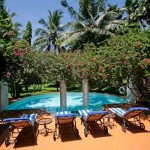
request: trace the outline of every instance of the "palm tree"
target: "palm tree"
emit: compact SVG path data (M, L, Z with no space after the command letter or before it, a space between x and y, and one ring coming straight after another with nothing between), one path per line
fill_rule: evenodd
M126 0L124 8L125 12L129 15L127 15L128 21L130 23L138 23L138 24L143 26L144 27L148 24L150 24L150 1L148 0Z
M62 11L56 10L53 12L49 11L49 14L48 19L46 22L43 18L39 20L39 23L44 27L42 28L38 28L35 33L36 37L37 36L39 37L35 40L34 45L36 46L40 46L38 47L42 50L46 50L49 51L51 50L51 46L53 46L53 47L55 51L55 52L59 52L59 49L56 43L58 36L61 30L62 32L63 28L64 27L61 27L60 21L62 17Z
M92 42L96 45L100 42L102 42L107 38L117 33L119 28L123 23L124 22L120 20L122 16L122 12L118 9L116 5L110 6L110 4L108 9L105 9L105 5L104 0L80 0L79 3L79 12L76 11L73 7L69 6L66 0L62 0L61 3L65 8L67 8L70 14L75 20L75 21L67 23L69 27L70 26L72 30L71 31L62 33L61 36L62 45L67 46L69 45L72 50L78 49L78 48L82 49L86 43L91 42Z

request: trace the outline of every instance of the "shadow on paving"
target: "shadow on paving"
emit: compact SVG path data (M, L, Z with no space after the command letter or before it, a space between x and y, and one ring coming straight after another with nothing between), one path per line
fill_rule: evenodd
M100 124L99 124L94 121L90 122L89 123L89 133L90 131L89 135L90 133L94 138L105 137L111 136L109 133L109 127L108 130L108 134L106 134Z
M144 130L142 129L138 126L132 122L128 122L127 129L127 131L129 131L135 134L136 133L141 133L150 132L150 131ZM120 131L121 129L121 128L123 121L121 118L115 118L115 120L120 126ZM123 132L123 131L122 130L122 132Z
M35 125L34 132L35 139L34 137L33 139L32 128L33 127L29 127L23 128L17 137L14 144L14 148L24 147L37 145L37 141L38 131L38 125ZM33 140L34 138L34 142Z
M61 127L59 127L58 131L59 129L59 132L60 138L62 142L67 142L72 141L81 140L80 134L78 137L77 137L74 131L74 128L69 128L71 127L68 128L67 126L67 128L63 126Z

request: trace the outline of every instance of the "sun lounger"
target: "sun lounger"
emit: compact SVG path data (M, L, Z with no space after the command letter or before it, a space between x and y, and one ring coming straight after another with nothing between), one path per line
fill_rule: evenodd
M115 114L119 117L123 119L122 129L125 133L126 131L129 119L134 119L134 123L140 127L140 128L144 130L145 128L145 126L142 122L141 124L140 118L140 114L144 111L148 111L149 109L145 107L132 107L127 110L125 110L121 108L108 108L109 110L110 111Z
M14 128L15 130L16 128L19 133L19 129L28 128L26 127L31 127L32 129L32 141L35 142L35 136L34 132L35 122L37 115L38 114L25 114L19 118L8 118L3 120L3 121L5 124L9 124L10 126L9 132L10 132L9 136L6 138L5 142L6 146L9 145L10 139L11 134L13 138L13 134L17 132L14 132Z
M73 129L71 131L76 135L74 136L79 137L79 133L77 128L76 125L76 119L75 121L76 117L76 114L74 114L69 111L64 111L62 112L57 112L55 115L55 130L53 136L54 142L57 138L61 137L60 130L60 128L64 128L62 129L66 128L69 132L69 128Z
M90 129L89 128L89 123L92 122L96 122L96 124L98 120L99 121L102 129L103 129L106 134L108 134L108 130L107 125L106 127L103 120L106 114L107 116L108 112L106 111L97 111L83 110L79 110L79 113L81 117L81 123L83 123L85 127L84 130L84 134L86 138L88 134Z

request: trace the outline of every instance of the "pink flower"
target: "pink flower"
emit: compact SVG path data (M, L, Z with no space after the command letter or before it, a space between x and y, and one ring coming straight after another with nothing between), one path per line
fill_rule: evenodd
M95 63L97 60L96 58L92 58L91 61Z
M24 51L22 51L22 53L21 51L19 55L23 57L24 55Z
M101 66L99 66L99 71L104 71L105 69L105 67Z
M103 74L101 75L103 78L107 78L109 76L107 74Z
M146 58L145 60L147 64L150 64L150 58Z
M11 75L10 71L9 73L8 71L6 74L6 77L10 77Z
M23 61L23 64L27 64L27 61Z
M140 65L141 70L142 69L145 69L145 66L144 65Z
M15 56L19 56L19 52L15 52L15 54L14 52Z
M128 65L130 63L128 61L124 61L123 64Z

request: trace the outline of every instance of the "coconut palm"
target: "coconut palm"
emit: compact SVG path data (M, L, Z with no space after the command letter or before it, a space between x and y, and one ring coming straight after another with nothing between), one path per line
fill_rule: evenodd
M62 11L56 10L53 12L49 11L48 21L47 19L47 21L43 19L43 18L39 20L39 23L44 27L42 28L38 28L35 33L36 37L37 36L39 37L35 40L34 45L39 47L39 49L44 50L50 51L52 46L53 46L55 52L58 52L59 50L57 45L56 43L59 33L64 29L61 26L60 22L62 17Z
M67 23L69 27L70 26L72 30L68 32L65 32L61 34L62 45L67 46L69 45L72 50L78 49L78 48L82 49L85 43L92 42L97 45L98 43L102 42L107 38L117 33L119 28L123 23L124 22L120 20L122 16L122 12L118 9L116 5L110 6L109 4L109 8L105 10L105 5L104 0L80 0L79 3L79 12L76 11L73 7L69 6L66 0L62 0L61 3L65 8L67 8L70 14L74 19L75 21Z
M125 4L124 9L128 15L127 16L129 23L137 23L143 26L144 28L146 24L150 24L150 1L148 0L126 0Z

